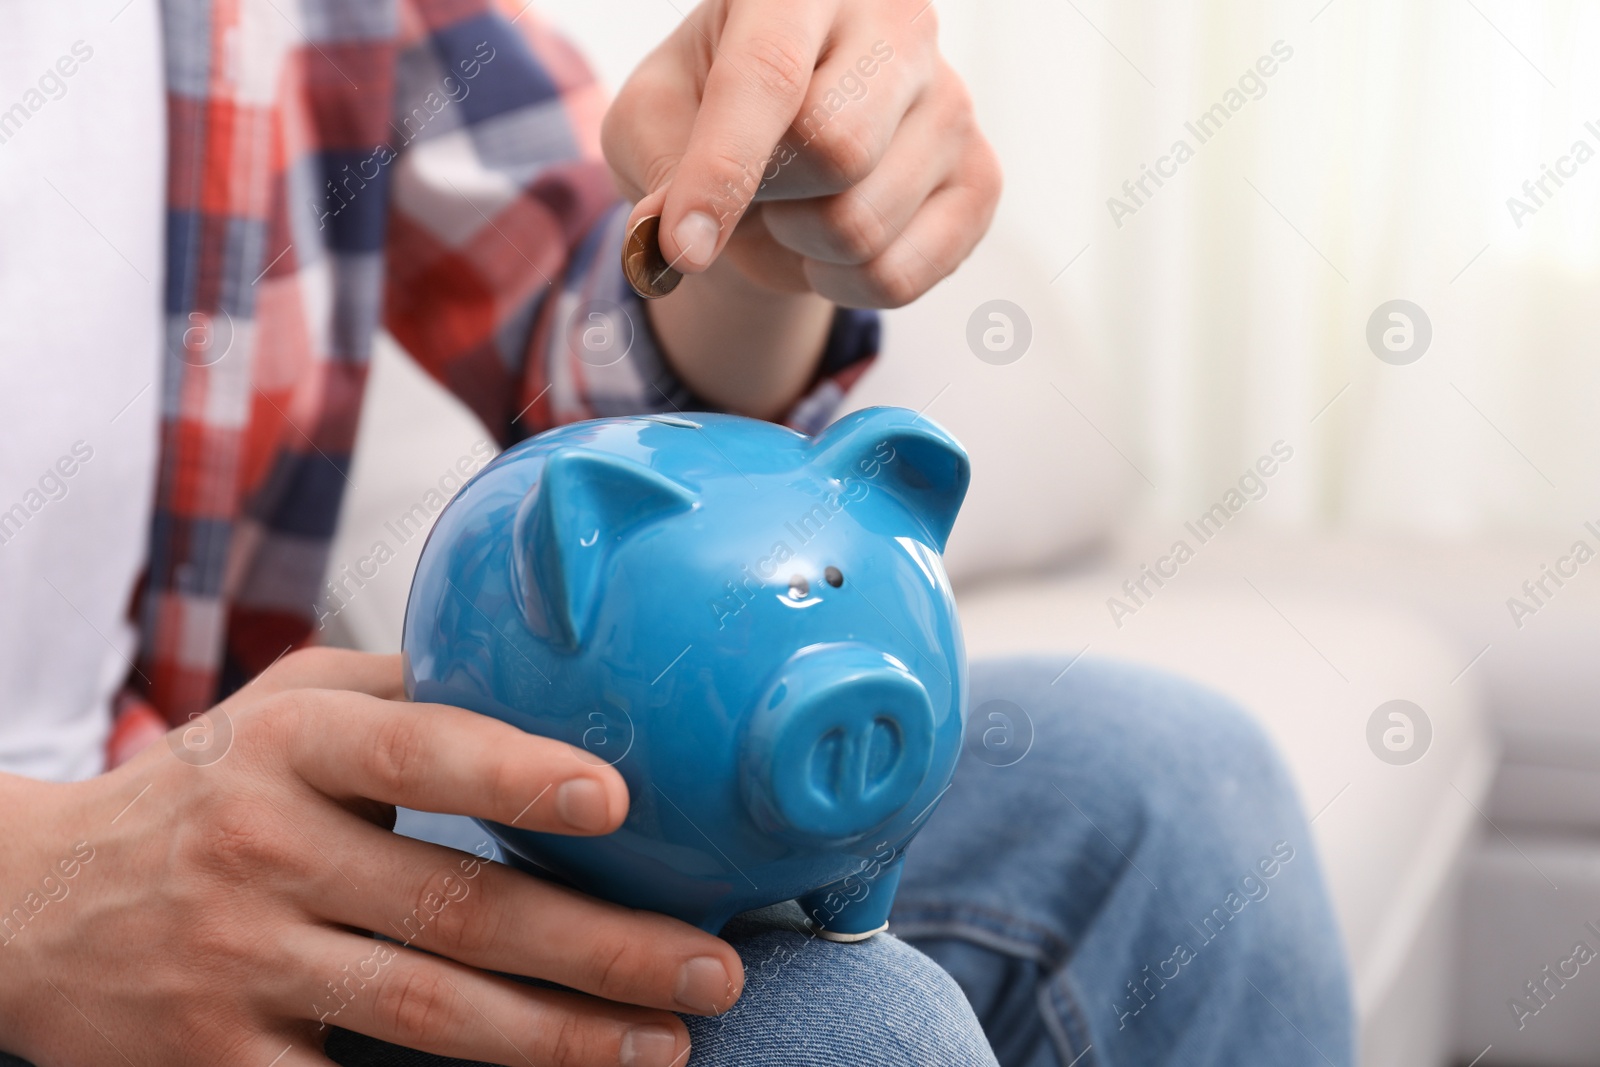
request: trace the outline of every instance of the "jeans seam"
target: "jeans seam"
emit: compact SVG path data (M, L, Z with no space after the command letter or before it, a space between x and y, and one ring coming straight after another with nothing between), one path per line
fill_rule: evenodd
M1057 1044L1062 1067L1096 1067L1102 1061L1093 1051L1093 1043L1081 1002L1068 975L1064 970L1041 985L1040 1010L1044 1015L1047 1030ZM1082 1049L1073 1060L1068 1058L1078 1048Z
M1062 967L1071 953L1071 945L1046 927L993 908L967 903L957 905L905 903L902 897L891 914L891 930L918 926L950 926L974 928L1015 943L1033 945L1037 950L1031 957L1053 970ZM1015 951L1008 951L1012 955L1021 955Z
M1097 1067L1100 1061L1093 1053L1093 1045L1082 1008L1064 968L1069 952L1065 942L1045 928L993 909L975 905L910 906L909 916L897 912L892 921L897 935L912 942L919 936L956 938L1005 955L1033 960L1046 968L1048 976L1041 984L1035 1001L1061 1067Z

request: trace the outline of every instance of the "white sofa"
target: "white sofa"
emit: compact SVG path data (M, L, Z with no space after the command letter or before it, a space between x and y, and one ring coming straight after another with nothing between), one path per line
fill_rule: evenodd
M1575 979L1519 1032L1505 1003L1543 965L1566 957L1584 919L1600 920L1600 903L1584 915L1582 885L1600 882L1600 848L1572 842L1600 821L1600 730L1587 716L1585 674L1600 674L1593 655L1573 669L1600 628L1600 596L1539 614L1550 640L1513 641L1503 602L1541 562L1525 548L1388 544L1228 527L1119 628L1105 602L1171 543L1172 531L1131 524L1125 511L1137 478L1113 442L1115 422L1083 367L1067 357L1074 342L1049 315L1035 275L991 241L971 264L919 305L890 315L885 356L848 398L849 407L888 402L923 408L962 440L974 457L974 485L947 554L973 656L1029 651L1057 656L1065 669L1080 653L1146 662L1191 676L1232 696L1265 724L1293 770L1320 849L1354 974L1364 1062L1375 1067L1464 1064L1493 1044L1480 1063L1573 1064L1592 1062L1600 1029L1600 977ZM422 538L396 545L383 523L411 509L485 435L469 416L391 348L379 352L351 478L354 485L334 550L334 570L367 555L382 538L398 553L331 620L329 639L373 650L396 650L408 582ZM1033 348L1009 367L982 363L965 347L966 318L979 303L1000 295L1033 311ZM1368 720L1380 703L1405 699L1425 709L1433 734L1424 757L1405 766L1382 762L1368 745Z

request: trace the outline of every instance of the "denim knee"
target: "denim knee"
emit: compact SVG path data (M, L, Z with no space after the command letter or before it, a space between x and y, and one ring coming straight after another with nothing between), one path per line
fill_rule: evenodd
M1197 684L1138 665L1086 660L1062 675L1059 662L1002 659L973 665L970 737L950 793L910 849L891 928L927 946L962 977L961 955L945 956L939 939L985 947L1035 967L1046 982L1057 1049L1069 1059L1093 1044L1104 1062L1147 1062L1177 1034L1189 1049L1223 1047L1228 1031L1221 1021L1255 1009L1282 1020L1286 1042L1311 1041L1336 1063L1349 1059L1349 993L1342 946L1293 779L1265 731L1232 701ZM1001 730L1027 744L984 748L984 730Z
M1158 826L1178 839L1206 839L1211 857L1231 846L1255 850L1263 823L1300 824L1299 795L1276 747L1259 724L1233 701L1197 683L1140 665L1087 660L1064 675L1037 669L1034 661L1024 659L980 662L973 668L973 738L961 772L980 776L987 786L1005 784L1035 793L1047 781L1085 814L1103 811L1135 837ZM997 767L979 751L985 704L1000 699L1018 707L1027 720L1032 749L1015 767ZM1239 818L1241 812L1268 818Z
M1318 955L1323 969L1337 974L1340 960L1328 957L1335 938L1310 836L1292 780L1274 746L1257 723L1228 699L1193 683L1140 666L1087 660L1065 674L1033 659L976 663L972 681L973 722L954 786L911 847L891 927L920 936L955 935L1018 948L1051 969L1101 947L1112 956L1133 951L1124 934L1089 936L1109 907L1157 939L1171 936L1166 927L1200 932L1219 906L1230 916L1251 909L1248 922L1230 924L1234 952L1270 951L1282 959ZM982 748L990 701L1005 701L1013 729L1020 723L1030 747L999 760ZM1270 907L1251 907L1252 900L1271 893Z
M693 1044L689 1067L748 1067L834 1067L848 1063L869 1063L883 1067L994 1067L995 1060L973 1011L956 982L934 962L912 946L887 934L849 945L816 938L806 930L801 911L791 904L736 919L723 933L741 955L746 971L745 990L733 1009L718 1018L685 1017Z

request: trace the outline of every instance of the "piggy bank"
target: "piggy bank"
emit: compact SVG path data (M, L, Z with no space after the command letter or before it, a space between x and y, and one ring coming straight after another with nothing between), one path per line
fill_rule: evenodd
M838 941L865 938L886 926L906 847L950 783L967 716L967 667L955 606L940 556L970 480L967 454L946 432L908 410L880 407L846 416L813 439L770 423L711 413L598 419L551 430L507 450L476 475L442 512L426 543L410 592L402 637L407 696L467 708L578 747L581 757L612 763L628 783L632 805L623 826L605 837L569 837L486 823L514 863L603 899L673 915L713 933L738 912L797 898L819 933Z

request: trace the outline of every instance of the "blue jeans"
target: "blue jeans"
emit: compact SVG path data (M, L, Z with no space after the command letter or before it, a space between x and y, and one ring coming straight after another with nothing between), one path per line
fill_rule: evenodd
M1354 1061L1353 1013L1344 956L1307 825L1280 759L1257 726L1229 702L1190 683L1145 668L1084 659L1061 676L1062 662L1026 659L974 663L967 743L952 786L910 848L888 935L857 944L835 944L807 935L795 906L741 916L723 932L744 959L748 981L740 1002L722 1019L685 1018L694 1044L688 1067L977 1067L1127 1067L1231 1065L1344 1067ZM348 1066L456 1063L397 1050L342 1033L329 1046L331 1056ZM465 849L484 839L474 824L433 816L435 830Z
M1142 668L1084 659L1058 678L1059 661L1007 660L974 664L968 742L952 786L910 849L888 936L841 945L808 936L793 905L739 917L724 932L747 966L746 992L724 1018L686 1018L694 1046L688 1067L977 1067L1122 1067L1242 1065L1345 1067L1353 1062L1353 1017L1344 957L1307 825L1285 771L1258 727L1228 702L1192 684ZM328 1055L348 1067L460 1064L336 1031ZM400 830L469 849L484 837L469 821L406 813Z

